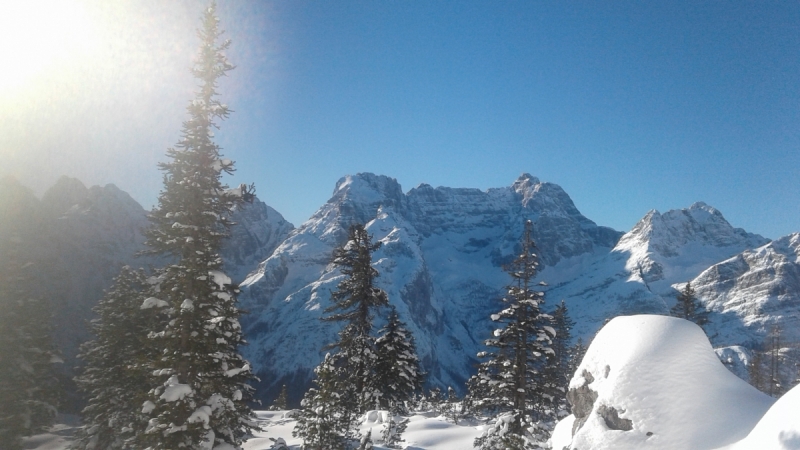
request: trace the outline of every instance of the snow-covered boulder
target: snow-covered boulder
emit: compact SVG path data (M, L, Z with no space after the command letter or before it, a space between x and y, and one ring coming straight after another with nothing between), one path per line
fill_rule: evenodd
M560 423L553 438L553 448L574 450L629 449L699 450L716 448L734 443L744 438L774 402L727 370L716 355L703 331L693 323L680 319L662 316L637 315L616 318L609 322L594 339L570 384L569 397L574 414Z

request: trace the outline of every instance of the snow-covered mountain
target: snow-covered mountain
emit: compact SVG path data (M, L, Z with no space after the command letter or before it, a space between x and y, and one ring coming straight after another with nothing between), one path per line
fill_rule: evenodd
M727 222L719 211L699 201L686 209L669 211L663 214L653 210L649 212L628 232L623 235L611 251L605 254L557 265L544 271L541 277L550 283L549 298L565 300L576 323L575 335L589 340L605 320L618 315L642 313L657 313L666 314L675 301L675 284L688 281L713 264L735 255L745 250L766 244L769 240L733 227Z
M282 383L293 385L297 396L310 380L311 370L323 357L322 347L335 339L336 325L319 321L341 277L330 263L331 252L344 241L348 225L365 222L374 239L384 244L374 255L375 266L382 275L377 280L415 335L423 364L431 383L460 387L474 369L475 355L493 327L488 316L500 307L499 300L509 279L501 267L514 256L525 220L532 220L543 269L539 279L546 281L549 307L564 299L577 323L573 335L589 341L604 322L618 315L645 313L666 313L675 301L676 288L714 264L770 241L730 225L718 210L703 203L664 213L651 211L627 234L599 226L582 215L562 188L524 173L509 187L485 190L419 186L405 193L393 178L364 173L345 177L338 181L330 200L294 232L243 282L243 307L252 313L244 322L250 346L244 351L264 381L259 395L268 400ZM733 320L727 345L744 343L744 325Z
M0 180L0 236L17 233L26 257L34 266L35 279L31 288L35 294L49 300L53 313L53 338L65 361L64 369L68 377L78 362L76 358L79 345L91 337L87 323L93 316L92 310L123 265L146 267L151 264L159 265L160 261L151 258L134 256L143 249L144 238L142 232L149 224L146 211L126 193L113 185L87 187L79 180L64 176L38 200L30 190L11 177ZM233 219L237 224L231 230L232 238L223 250L226 268L235 280L240 280L262 260L267 258L293 227L276 211L257 199L234 213Z
M717 345L756 344L777 325L781 330L782 340L787 343L800 343L800 233L794 233L754 249L745 251L711 266L691 280L691 285L708 309L713 311L709 331Z
M22 241L21 248L28 262L33 263L31 292L50 301L54 324L54 339L66 362L65 369L69 372L74 364L78 346L89 337L86 322L91 316L91 310L122 265L134 263L133 254L141 248L143 239L139 230L147 224L145 212L130 196L113 185L87 188L77 179L63 177L39 199L14 179L4 179L1 186L4 215L3 233L16 233Z
M334 248L342 243L351 223L366 223L368 231L383 244L373 257L381 275L377 280L415 336L422 361L432 383L460 387L474 369L475 356L493 328L488 315L498 310L508 277L501 268L515 256L525 220L532 219L543 270L539 278L547 283L547 304L551 308L564 299L576 324L573 335L588 342L605 322L618 315L667 312L684 282L691 281L700 299L712 310L710 333L715 346L753 345L775 324L783 326L786 339L799 340L797 321L800 316L800 234L790 235L773 242L730 225L718 210L702 203L663 213L651 211L626 234L598 225L582 215L562 188L524 173L508 187L487 190L434 187L424 184L405 192L393 178L365 173L341 178L331 197L311 218L296 229L271 208L257 200L234 213L232 237L223 251L226 269L235 281L243 280L242 307L252 313L243 320L249 345L244 351L263 380L258 397L269 400L284 381L293 386L294 401L310 380L311 370L323 356L321 348L335 339L336 325L319 321L341 277L329 261ZM64 177L39 200L15 180L0 180L0 237L18 229L38 274L34 291L53 302L57 341L72 368L77 347L88 336L85 320L121 265L146 266L150 261L132 256L143 247L141 229L147 225L146 211L125 193L111 185L87 188L77 180ZM746 355L744 348L732 347L726 354Z
M285 220L281 214L271 207L256 198L253 202L237 207L231 218L235 224L230 231L230 237L226 242L222 251L222 256L226 273L231 277L234 282L240 282L278 247L294 228L292 224Z

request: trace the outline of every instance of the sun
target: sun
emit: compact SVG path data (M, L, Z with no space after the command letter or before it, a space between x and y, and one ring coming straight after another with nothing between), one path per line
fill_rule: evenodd
M94 35L93 24L85 4L77 0L4 0L0 19L0 94L11 94L27 87L40 75L60 69L90 55L99 43Z

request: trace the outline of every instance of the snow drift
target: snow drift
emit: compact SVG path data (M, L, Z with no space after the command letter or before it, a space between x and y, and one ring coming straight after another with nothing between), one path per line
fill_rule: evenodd
M729 450L800 450L800 386L796 386L777 401L769 410L745 439L734 445L724 449Z
M701 328L685 320L662 316L638 315L616 318L609 322L594 339L570 384L568 397L573 407L573 415L560 422L553 437L553 448L574 450L627 449L704 450L732 444L744 438L752 430L774 401L729 372L719 360Z

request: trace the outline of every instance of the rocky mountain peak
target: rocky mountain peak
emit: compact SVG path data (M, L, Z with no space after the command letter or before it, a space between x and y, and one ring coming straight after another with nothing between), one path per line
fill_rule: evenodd
M516 192L520 194L524 195L524 192L528 191L536 185L540 184L540 180L528 173L522 173L512 185L512 189Z
M89 190L80 180L66 176L61 176L53 186L46 191L42 198L42 204L46 211L55 218L66 212L75 205L83 203L89 195Z

